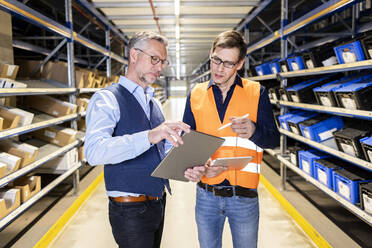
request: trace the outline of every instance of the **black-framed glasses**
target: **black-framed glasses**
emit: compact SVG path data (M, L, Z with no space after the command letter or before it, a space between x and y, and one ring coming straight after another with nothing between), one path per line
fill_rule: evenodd
M222 63L224 67L231 69L239 62L225 61L223 61L223 60L216 56L211 56L210 58L213 63L217 65L220 65Z
M139 48L134 48L134 49L139 51L147 55L151 58L151 64L154 65L159 64L157 63L161 62L163 66L167 66L169 65L169 61L165 59L165 60L160 59L158 56L153 56L147 53L141 49Z

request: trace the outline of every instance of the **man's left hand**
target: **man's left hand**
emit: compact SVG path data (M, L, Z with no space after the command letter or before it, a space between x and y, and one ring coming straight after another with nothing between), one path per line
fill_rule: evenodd
M232 124L231 127L232 131L238 134L239 137L244 138L250 138L253 134L255 131L255 125L249 118L249 117L232 117L228 120L230 120Z

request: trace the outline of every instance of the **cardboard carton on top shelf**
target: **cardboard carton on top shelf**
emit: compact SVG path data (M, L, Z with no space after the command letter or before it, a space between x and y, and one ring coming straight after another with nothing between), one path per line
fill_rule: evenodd
M8 110L7 108L3 107L0 106L0 117L3 119L2 128L1 130L3 130L15 128L17 127L20 120L20 116Z
M6 164L6 175L8 175L18 170L20 166L21 162L21 158L7 153L5 152L0 152L0 163Z
M26 126L32 124L33 118L34 118L34 114L30 112L17 108L7 108L7 110L19 116L20 116L19 122L18 123L18 127Z
M46 65L45 64L41 73L41 78L44 79L52 80L60 82L66 85L68 85L68 70L67 63L65 62L57 62L49 61Z
M6 176L7 165L5 163L1 162L0 163L0 179Z
M65 102L49 96L39 95L41 96L28 96L24 99L26 99L26 104L31 107L42 112L49 114L56 117L59 117L71 114L76 113L77 109L77 105L67 102Z
M17 65L11 65L3 63L0 62L0 78L4 78L15 79L19 68Z
M4 141L0 141L0 150L12 155L16 156L20 158L21 158L20 168L22 168L30 164L36 160L36 158L38 151L38 147L33 146L25 143L21 143L9 140L2 140Z
M76 130L69 128L65 128L58 126L52 126L50 127L49 127L32 132L31 134L37 138L50 143L57 145L61 147L65 146L77 140L78 133Z
M25 176L20 178L19 178L12 183L13 187L20 190L21 202L22 203L26 202L28 199L32 197L41 190L41 177L39 176Z
M15 64L19 66L19 70L17 76L17 78L28 79L40 79L41 77L41 72L43 68L42 66L36 73L32 75L32 73L36 67L40 65L43 62L40 60L17 60L16 59Z
M14 63L13 54L13 50L12 29L12 17L10 14L3 11L0 11L0 24L1 22L0 29L0 60L5 63L9 64L13 64Z
M0 219L4 217L14 210L18 207L20 206L20 190L18 189L0 189Z
M77 164L78 162L78 152L77 148L73 148L73 149L69 151L62 155L61 155L54 159L47 162L42 165L42 168L50 168L56 170L67 170L71 168Z

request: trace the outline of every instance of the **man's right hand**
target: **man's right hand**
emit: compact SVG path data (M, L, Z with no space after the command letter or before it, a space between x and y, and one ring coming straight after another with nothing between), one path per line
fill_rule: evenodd
M180 121L166 121L162 123L162 124L155 128L149 131L148 138L151 144L156 144L160 142L161 140L165 139L169 141L173 146L178 147L180 143L182 146L183 142L182 139L178 133L179 131L183 131L187 133L191 132L190 131L190 126Z

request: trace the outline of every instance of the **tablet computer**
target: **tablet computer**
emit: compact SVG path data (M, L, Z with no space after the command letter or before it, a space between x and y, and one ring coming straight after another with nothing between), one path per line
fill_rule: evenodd
M210 166L224 166L229 168L230 169L241 169L245 167L252 159L254 157L250 156L245 156L247 157L236 157L218 158L214 160L213 160Z

